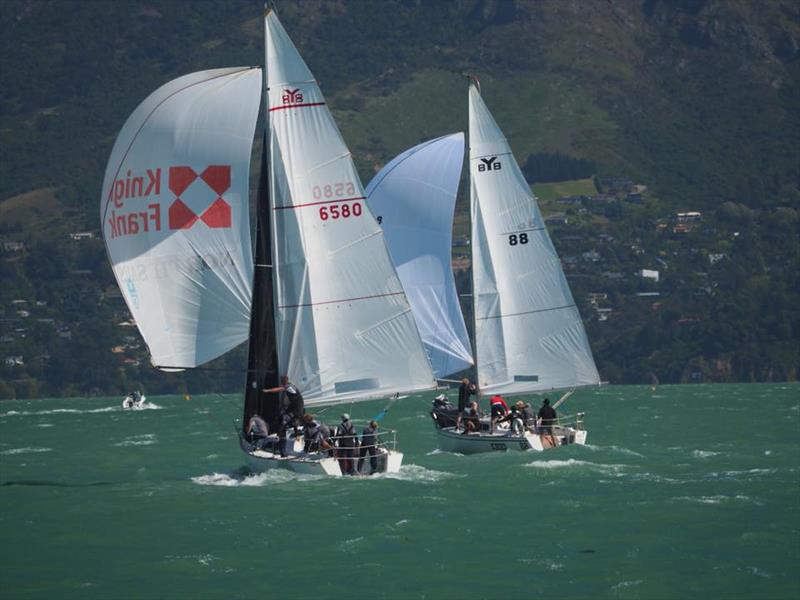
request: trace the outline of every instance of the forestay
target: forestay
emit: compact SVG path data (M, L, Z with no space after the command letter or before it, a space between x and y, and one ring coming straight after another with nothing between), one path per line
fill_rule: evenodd
M464 154L464 133L456 133L420 144L395 157L372 180L366 190L368 204L382 227L390 254L405 291L436 377L441 378L470 367L473 363L470 343L458 299L451 264L452 231L454 210Z
M509 146L473 83L469 90L471 204L474 299L475 303L476 356L479 383L484 392L511 394L565 388L599 383L599 377L579 314L536 202L512 154Z
M364 399L403 391L431 389L436 383L402 287L390 260L381 229L365 202L364 192L349 152L327 107L316 82L272 10L265 18L273 211L273 238L275 262L275 302L279 368L302 389L307 405Z
M252 142L261 96L261 69L232 68L197 72L171 81L154 92L133 112L118 135L106 169L100 206L102 227L109 258L120 289L150 351L155 366L178 368L193 367L217 357L247 339L250 308L252 265L248 205L249 168Z

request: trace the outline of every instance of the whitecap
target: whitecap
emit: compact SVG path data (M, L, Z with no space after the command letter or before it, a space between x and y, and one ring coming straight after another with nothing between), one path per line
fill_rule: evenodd
M718 452L705 450L698 450L693 450L692 454L694 457L703 459L712 457L720 455L722 453Z
M142 446L147 446L155 444L157 442L155 434L149 433L151 434L143 434L129 437L120 442L114 444L114 446L119 447Z
M643 584L643 580L629 580L627 581L622 581L612 587L611 590L613 592L617 592L627 588Z
M629 465L619 464L610 464L596 463L574 459L565 460L537 460L522 466L540 469L549 469L582 468L598 471L605 473L618 474L622 472Z
M613 445L609 446L600 446L587 444L582 447L590 450L594 452L601 451L611 451L622 454L633 456L640 458L646 458L643 454L637 452L630 449Z
M9 411L5 413L0 413L0 417L15 416L34 416L60 414L92 414L109 412L123 409L120 407L111 406L94 409L85 410L69 408L64 408L36 411Z
M52 427L55 425L51 423L42 423L35 426L42 428L47 428Z
M390 473L378 475L378 478L383 478L422 483L434 483L446 479L461 477L460 475L442 471L438 471L412 464L401 466L399 473Z
M718 494L719 495L703 496L684 496L672 498L671 501L679 501L697 503L702 504L719 505L728 503L737 502L759 506L763 506L764 502L745 495L726 496Z
M22 448L16 448L0 452L0 454L5 455L27 454L30 453L40 453L53 451L53 448L31 447L24 447Z
M359 551L358 546L366 539L362 536L354 538L347 539L339 544L339 549L341 552L352 553Z
M284 483L292 481L308 481L321 479L325 476L318 475L311 475L295 473L286 469L275 469L259 473L249 473L245 475L235 475L220 473L190 477L191 481L199 485L226 487L259 487Z

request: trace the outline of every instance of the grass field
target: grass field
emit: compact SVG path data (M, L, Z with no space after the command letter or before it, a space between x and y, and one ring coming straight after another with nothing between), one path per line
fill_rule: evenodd
M543 201L551 201L563 197L585 195L594 195L598 193L592 178L586 178L586 179L558 182L534 184L532 188L536 197Z

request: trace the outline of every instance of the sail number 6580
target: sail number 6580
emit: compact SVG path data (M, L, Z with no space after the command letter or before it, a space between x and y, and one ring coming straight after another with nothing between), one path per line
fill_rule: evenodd
M340 182L340 183L320 185L315 185L312 189L312 195L315 200L328 199L333 199L345 197L351 197L355 194L356 190L354 183L350 182Z
M325 221L330 218L335 219L344 218L348 218L352 216L359 217L362 213L362 207L360 202L354 202L351 204L333 204L320 207L319 212L320 220Z

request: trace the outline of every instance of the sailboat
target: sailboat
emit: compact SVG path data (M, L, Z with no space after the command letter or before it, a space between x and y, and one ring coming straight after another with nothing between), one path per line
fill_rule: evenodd
M507 396L568 390L554 406L562 404L576 388L600 384L600 380L580 316L536 201L500 129L482 99L477 79L471 78L469 89L469 147L474 344L478 387L484 396ZM465 454L509 450L538 450L569 443L585 444L587 435L582 414L560 419L549 435L542 435L512 421L498 426L485 416L474 433L466 434L446 418L446 411L433 410L439 444L442 449Z
M387 250L382 231L365 201L365 193L350 155L316 81L272 9L264 15L266 76L256 66L210 70L179 77L156 90L132 113L115 142L104 178L100 212L107 252L122 293L158 369L172 371L198 367L248 340L248 363L240 443L250 465L259 470L280 467L306 473L341 475L337 459L325 453L304 453L302 442L290 436L281 447L258 448L246 441L243 429L253 415L260 415L274 431L281 416L280 395L272 390L284 375L301 390L307 409L432 389L437 385L408 301ZM262 87L266 89L266 120L256 212L254 258L249 219L249 170ZM384 437L376 470L398 472L404 456Z

